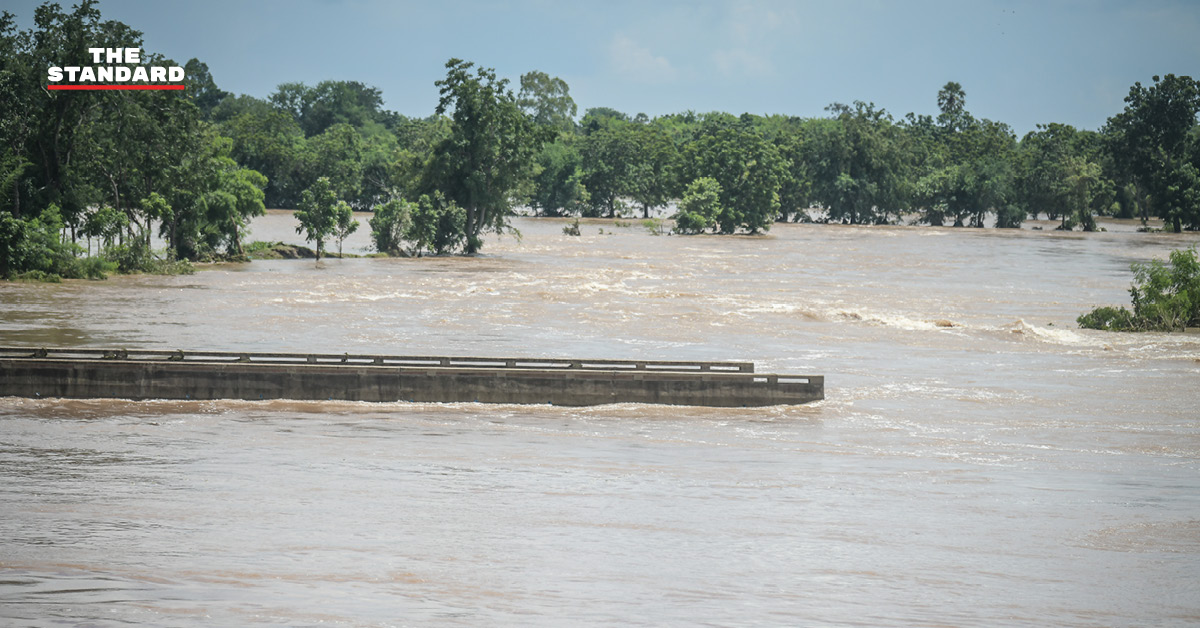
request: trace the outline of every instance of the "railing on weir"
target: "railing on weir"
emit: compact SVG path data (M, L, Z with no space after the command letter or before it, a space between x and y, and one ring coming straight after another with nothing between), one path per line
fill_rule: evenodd
M585 359L460 357L438 356L409 356L362 354L320 354L165 350L62 348L22 348L0 347L0 358L70 360L163 361L205 363L301 364L452 368L512 369L539 369L721 373L754 373L754 365L750 362Z

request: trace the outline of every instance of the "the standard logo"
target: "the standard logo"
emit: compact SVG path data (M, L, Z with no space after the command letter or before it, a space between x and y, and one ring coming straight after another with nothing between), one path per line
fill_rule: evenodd
M49 68L47 76L50 90L183 90L185 74L183 67L174 66L168 67L156 66L98 65L103 63L114 64L140 64L141 48L88 48L95 66L70 66ZM69 84L61 83L65 79Z

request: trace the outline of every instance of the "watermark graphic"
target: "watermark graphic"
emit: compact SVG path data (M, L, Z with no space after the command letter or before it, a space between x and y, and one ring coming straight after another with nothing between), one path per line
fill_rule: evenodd
M184 68L177 66L156 66L98 65L103 63L112 64L140 64L141 48L88 48L95 66L65 66L48 68L47 77L49 90L185 90L183 82L185 76Z

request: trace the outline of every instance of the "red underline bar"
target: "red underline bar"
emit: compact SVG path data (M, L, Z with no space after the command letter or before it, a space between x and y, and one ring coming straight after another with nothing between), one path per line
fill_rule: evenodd
M184 90L186 85L180 84L152 85L114 84L75 85L50 84L46 88L50 90Z

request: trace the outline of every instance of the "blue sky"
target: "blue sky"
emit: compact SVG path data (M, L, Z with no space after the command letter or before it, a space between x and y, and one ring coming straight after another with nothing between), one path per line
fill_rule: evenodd
M823 116L829 102L871 101L899 117L908 112L936 114L936 91L950 79L963 84L972 114L1009 123L1021 135L1039 123L1062 122L1096 130L1123 107L1123 99L1134 82L1150 83L1152 75L1172 73L1200 77L1200 1L1045 1L1041 2L941 1L628 1L576 2L536 0L409 2L374 0L166 1L102 0L99 6L106 19L118 19L145 33L146 48L183 62L194 56L207 63L221 89L265 97L282 81L358 80L381 89L388 107L406 115L425 116L433 111L445 61L453 56L474 61L516 81L522 73L537 69L566 80L581 111L599 105L652 116L688 110ZM20 27L29 28L37 1L2 0L0 6L18 15Z

